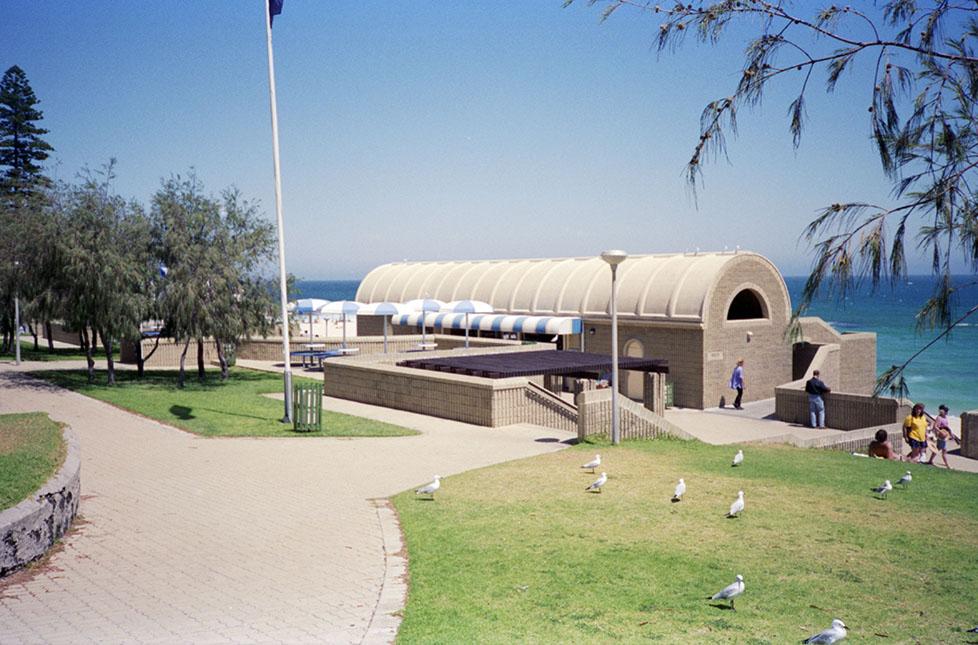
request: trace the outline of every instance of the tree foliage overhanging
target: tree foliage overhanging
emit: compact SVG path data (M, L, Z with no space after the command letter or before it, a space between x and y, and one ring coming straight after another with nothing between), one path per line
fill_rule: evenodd
M225 190L220 200L207 195L195 176L166 178L153 198L149 215L140 203L122 198L113 189L114 159L97 171L83 170L76 183L53 182L44 175L41 164L53 148L40 137L48 132L37 125L43 115L36 107L38 101L23 71L14 65L0 83L0 231L0 351L10 351L15 329L13 300L22 304L21 322L32 327L58 319L79 333L88 357L89 379L94 380L94 351L100 341L106 351L109 384L114 383L113 347L126 340L141 348L143 322L161 321L163 333L179 341L198 343L198 373L203 373L203 343L214 339L224 379L229 374L225 348L253 334L267 334L275 317L275 304L262 273L275 250L273 230L256 205L246 200L235 190ZM180 384L185 378L181 359ZM141 349L137 359L142 372Z
M660 52L678 48L688 36L713 46L736 25L751 34L746 46L739 80L729 93L708 103L701 114L699 134L686 168L686 179L694 189L701 183L703 163L726 153L726 134L736 134L739 109L759 104L771 82L792 84L798 90L788 109L788 131L798 147L806 124L806 96L815 80L823 81L827 92L832 92L846 74L858 66L867 66L873 75L866 105L852 109L869 113L869 133L875 143L883 172L892 181L892 207L866 201L833 203L823 209L801 235L813 247L815 259L795 316L802 314L823 288L842 296L865 279L874 289L886 282L895 282L907 276L907 256L915 246L929 258L938 286L917 314L918 330L940 330L928 347L978 310L978 303L957 302L957 292L975 282L955 283L952 276L953 257L959 254L972 274L978 271L978 135L974 118L978 101L978 3L966 2L899 0L823 5L775 0L725 0L717 2L654 3L635 0L589 0L591 4L603 4L603 20L622 7L634 7L660 20L655 41ZM907 392L902 373L919 352L881 375L876 391Z

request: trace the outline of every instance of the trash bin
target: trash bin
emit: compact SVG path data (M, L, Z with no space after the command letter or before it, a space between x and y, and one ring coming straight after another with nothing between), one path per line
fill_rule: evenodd
M295 383L293 387L293 423L295 431L320 431L322 427L322 403L323 393L322 386L317 383Z

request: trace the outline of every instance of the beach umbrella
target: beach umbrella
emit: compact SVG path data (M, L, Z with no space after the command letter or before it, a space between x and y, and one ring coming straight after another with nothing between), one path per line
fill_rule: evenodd
M343 328L342 347L346 349L346 324L348 315L356 315L365 305L359 302L343 300L344 301L335 301L328 304L322 308L321 313L330 314L343 314Z
M455 313L465 313L465 348L469 348L469 314L474 313L491 313L495 310L492 305L483 301L465 299L461 300L452 301L446 304L443 310Z
M385 354L388 352L388 345L387 341L388 335L388 316L411 313L412 310L402 303L380 302L365 305L359 312L366 315L379 315L383 316L384 343L383 350Z
M288 309L296 314L303 315L308 315L309 325L309 340L311 341L313 337L313 333L312 318L314 314L318 316L322 308L331 302L326 300L311 298L300 299L288 305Z
M427 298L408 300L404 305L412 312L421 312L422 344L425 344L425 314L429 312L435 312L440 311L445 307L445 302L437 299Z

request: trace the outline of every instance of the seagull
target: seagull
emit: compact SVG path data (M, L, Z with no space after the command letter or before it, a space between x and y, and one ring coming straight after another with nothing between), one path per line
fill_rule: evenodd
M596 491L600 493L602 488L607 481L607 476L605 472L602 472L598 478L591 484L587 487L586 487L585 491Z
M672 498L672 502L680 502L682 498L686 491L686 486L683 478L680 478L675 488L674 495Z
M745 506L744 499L744 492L739 490L737 499L731 504L729 512L727 515L728 518L736 517L743 512Z
M600 454L596 454L593 460L581 466L582 469L589 469L593 475L597 466L601 465L601 459Z
M742 450L738 450L736 454L733 459L732 466L735 467L741 465L743 461L744 457Z
M906 488L907 485L912 482L912 476L911 471L908 470L898 481L897 483L903 487Z
M734 582L729 585L709 598L711 600L730 600L730 608L734 610L734 598L744 592L745 586L742 575L738 574Z
M434 475L433 481L430 483L416 490L416 494L423 495L430 495L433 500L434 494L440 487L440 475Z
M890 480L885 480L883 484L878 487L874 488L873 491L878 494L885 498L887 493L893 489L893 487Z
M806 644L832 644L847 638L847 627L842 620L834 619L830 627L815 635L814 635L803 641Z

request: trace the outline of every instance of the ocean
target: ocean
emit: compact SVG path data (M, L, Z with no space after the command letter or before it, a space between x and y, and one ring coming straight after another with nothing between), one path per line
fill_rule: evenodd
M933 291L936 280L931 276L915 276L895 287L883 286L874 294L865 286L850 294L843 303L827 295L812 304L809 314L823 318L841 332L870 331L877 333L877 373L902 362L933 338L934 332L916 333L914 316L921 305ZM925 403L928 409L936 409L938 404L946 403L954 416L965 410L978 409L978 313L973 320L968 320L953 331L948 340L941 340L915 359L905 372L911 399ZM300 297L333 300L354 299L359 284L357 280L333 281L297 281ZM961 289L959 300L961 312L978 301L978 285ZM798 301L805 282L805 277L785 277L786 282L793 304ZM966 283L972 280L967 276L959 276L955 282Z

